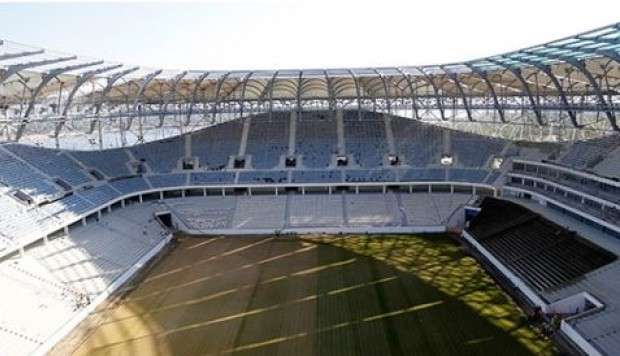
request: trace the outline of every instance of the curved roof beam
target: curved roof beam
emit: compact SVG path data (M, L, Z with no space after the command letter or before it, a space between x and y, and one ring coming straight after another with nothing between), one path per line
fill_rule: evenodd
M114 74L110 77L107 80L106 86L104 88L101 92L100 98L102 99L101 102L95 104L94 106L96 115L99 115L100 110L103 104L103 99L107 99L107 95L114 87L114 83L123 77L133 72L137 71L140 67L133 67Z
M358 107L358 118L360 121L362 117L361 110L362 103L361 102L361 93L359 79L352 69L348 69L349 74L350 74L354 81L356 91Z
M544 73L550 78L552 82L559 94L560 98L568 113L571 121L574 127L579 128L584 127L578 123L575 111L569 109L570 107L567 97L559 81L552 71L550 66L537 62L520 59L518 61L531 65L538 69Z
M620 128L617 123L615 115L612 109L605 99L600 87L593 75L587 68L584 62L577 59L576 58L563 55L551 54L542 54L530 51L522 51L522 53L531 54L538 56L542 56L546 58L554 59L562 61L572 66L581 72L586 78L592 87L599 102L599 104L605 108L605 113L612 128L616 131L620 131ZM551 48L566 48L563 46L557 46L557 45Z
M402 69L403 68L398 67L397 70L405 79L406 80L410 90L410 93L412 101L412 108L414 112L414 116L416 119L420 119L418 111L416 93L411 78L411 74Z
M54 133L54 137L58 137L59 133L66 122L66 116L69 109L73 101L74 96L78 92L79 88L90 80L97 75L122 67L122 64L118 64L101 68L83 73L78 76L77 80L67 98L65 101L65 105L61 114L62 118L60 122L56 125Z
M444 121L448 120L445 116L445 112L443 107L443 103L437 86L434 82L434 81L431 75L427 74L421 67L415 67L417 70L421 72L428 83L432 88L434 92L437 105L440 112L441 119Z
M264 102L264 98L267 93L269 97L269 111L268 111L270 120L272 118L273 100L273 90L275 83L277 77L279 73L279 71L275 71L272 76L272 77L266 86L265 86L258 99L261 103Z
M501 106L494 87L491 82L486 71L478 69L479 68L475 67L470 63L465 63L472 71L474 73L481 77L486 84L488 89L492 96L494 102L494 106L502 122L506 123L503 109Z
M176 75L172 80L172 90L167 92L164 98L162 106L160 110L161 111L160 118L160 122L158 128L163 126L167 108L171 100L175 99L178 89L179 85L182 79L187 75L188 71L183 71Z
M69 56L65 57L29 62L21 64L17 64L8 66L4 69L0 69L0 84L13 75L23 70L40 66L48 65L68 61L73 60L77 58L76 56Z
M244 106L246 91L249 79L253 74L253 72L249 72L244 78L243 80L241 98L239 103L240 107L240 117L243 117Z
M302 109L301 104L301 95L304 81L303 76L303 71L299 71L299 75L297 81L297 89L296 93L297 107L298 113L301 113Z
M143 97L143 95L149 83L164 71L160 69L161 70L156 70L148 74L143 78L142 77L142 82L135 97L134 98L132 107L132 111L130 115L128 120L127 125L123 130L130 130L136 113L139 111L140 101Z
M512 66L508 65L496 60L490 58L487 60L510 71L521 84L530 102L530 109L534 112L536 120L540 126L545 126L540 109L532 93L528 83L523 76L520 68L516 68Z
M333 83L333 78L330 77L327 70L323 70L326 82L329 100L328 99L329 105L329 110L335 110L336 108L336 100L334 88Z
M384 95L386 102L388 114L391 114L391 101L389 97L389 91L386 77L377 69L375 67L374 71L379 77L381 79L384 91Z
M212 116L214 119L217 114L218 107L220 98L220 91L222 86L224 82L231 73L232 72L226 72L223 76L219 78L216 87L215 94L214 103L212 111Z
M461 97L466 111L467 116L469 121L474 121L472 115L470 108L470 106L462 86L461 83L458 78L458 74L450 71L445 68L445 66L441 66L442 70L447 73L448 77L454 82Z
M186 118L185 126L189 125L193 109L197 100L197 94L201 84L207 77L210 73L211 72L204 72L206 73L202 73L198 79L196 79L194 89L193 87L191 98L191 102L190 102Z
M591 72L587 69L586 65L582 62L572 58L568 59L563 59L565 62L570 64L582 72L594 90L597 98L600 104L605 108L605 112L609 122L612 127L615 131L620 131L620 128L617 123L616 118L611 108L605 99L601 89Z
M66 116L67 113L73 101L73 99L79 88L97 75L102 74L111 70L117 69L123 66L122 64L117 64L119 65L114 65L86 72L78 76L76 83L73 88L65 102L65 106L62 112L61 116Z
M64 67L58 68L53 69L46 73L42 76L41 81L32 93L31 99L27 108L24 114L25 119L29 116L34 108L35 102L37 97L41 91L51 80L64 73L70 71L90 67L97 65L103 64L103 61L96 61L87 63L72 65Z
M41 50L27 51L12 53L8 53L1 55L0 56L0 61L5 60L18 58L22 57L31 56L44 53L44 49L39 49Z

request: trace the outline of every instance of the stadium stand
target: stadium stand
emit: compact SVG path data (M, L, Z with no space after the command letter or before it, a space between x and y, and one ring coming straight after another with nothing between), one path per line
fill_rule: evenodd
M469 229L473 237L490 251L507 267L536 290L541 291L557 288L590 272L614 261L617 257L609 252L584 240L575 234L553 223L517 204L511 202L490 198L485 198L481 205L481 212L472 222Z
M398 225L400 221L398 212L398 207L392 194L370 193L362 193L358 194L344 194L347 226L387 226Z
M61 236L28 247L25 256L16 256L0 261L0 284L5 292L10 289L11 293L0 293L0 340L3 354L19 356L31 354L62 326L87 306L150 249L164 239L167 234L158 224L154 224L152 215L156 208L149 206L134 206L106 215L103 221L73 228L69 236Z
M187 174L165 174L163 175L151 175L145 177L150 183L153 188L177 187L187 185Z
M284 225L285 207L286 199L277 196L269 195L259 196L241 196L237 198L237 207L234 216L232 226L236 229L281 229Z
M345 144L346 150L354 159L354 163L359 166L365 168L375 168L383 166L384 157L388 154L385 126L383 115L379 115L367 116L364 120L359 120L356 112L348 111L344 113L343 123L344 121Z
M143 177L139 176L131 177L114 180L110 181L110 186L117 190L123 194L129 194L135 192L142 191L150 189L148 184Z
M109 150L95 151L71 151L70 154L78 160L81 161L84 166L98 170L104 174L109 178L128 176L133 174L126 164L131 160L124 149L107 149Z
M330 195L322 194L307 194L303 195L295 194L290 196L289 207L289 214L288 227L338 227L344 225L343 208L343 200L341 195L335 194Z
M13 157L0 148L0 178L3 184L10 188L20 190L34 199L39 202L52 199L59 194L58 188L52 183L47 181L45 177L34 170L23 162Z
M271 119L266 115L258 115L252 118L247 143L246 154L252 156L252 166L256 169L268 169L273 168L278 165L280 161L280 157L287 153L289 140L289 132L290 114L286 112L281 113L274 113Z
M129 149L132 153L136 160L145 162L151 170L152 172L163 173L168 173L177 168L177 161L184 156L184 144L183 137L179 136L180 137L175 137L133 146Z
M450 130L451 140L451 146L452 152L456 157L456 162L459 166L476 168L477 167L487 167L487 161L491 156L500 154L506 144L505 141L492 138L484 137L454 130Z
M342 182L343 179L342 174L342 170L295 170L292 174L291 183L331 183Z
M214 125L202 130L192 133L192 154L198 157L201 167L206 167L212 170L220 170L226 168L228 164L230 156L236 156L239 152L243 124L241 120L234 120Z
M454 168L448 170L448 181L464 182L477 183L482 183L490 172L486 170L470 169Z
M3 146L22 159L51 177L58 177L72 185L78 185L88 183L90 179L78 164L71 159L62 151L53 150L18 144L8 144Z
M288 183L288 172L281 170L265 170L263 171L243 171L239 172L238 183L259 184L267 184L280 183L278 184Z
M426 167L433 164L438 164L443 147L443 138L442 129L431 125L421 123L411 120L404 120L396 117L391 123L397 152L404 157L404 162L412 167Z
M235 172L201 172L197 173L190 173L190 184L194 185L213 184L233 184L235 180Z
M396 175L396 171L392 169L377 169L373 170L359 169L351 169L344 172L345 176L344 178L345 182L393 182L397 181Z
M559 159L559 163L575 168L584 169L592 168L603 161L610 153L620 146L620 142L615 134L610 136L586 141L579 141L571 144L567 150Z
M296 153L302 156L303 165L307 168L324 168L330 165L332 156L337 153L337 145L336 122L325 113L303 112L298 120L296 130Z
M97 187L86 187L82 190L77 193L78 194L95 206L101 206L116 198L120 195L114 188L107 184L104 184Z
M424 169L412 168L401 171L400 180L404 182L427 181L444 181L446 178L446 169L434 168Z

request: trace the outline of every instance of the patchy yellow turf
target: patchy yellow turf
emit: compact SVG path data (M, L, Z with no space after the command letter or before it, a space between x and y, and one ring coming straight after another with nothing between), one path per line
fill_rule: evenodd
M91 330L74 351L73 355L181 355L185 356L226 354L249 355L503 355L552 354L554 348L525 325L520 311L504 295L473 259L464 256L448 238L436 236L428 237L407 236L341 237L317 236L301 239L280 240L272 237L182 238L178 246L152 269L138 285L119 303L102 312L102 322Z

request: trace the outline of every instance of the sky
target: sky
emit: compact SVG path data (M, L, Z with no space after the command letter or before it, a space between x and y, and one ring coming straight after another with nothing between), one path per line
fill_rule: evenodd
M325 68L440 64L475 59L549 41L620 21L620 0L571 0L559 1L541 0L485 1L481 0L449 1L442 0L410 1L383 0L369 1L316 0L312 1L271 1L215 0L202 2L132 3L115 2L97 3L88 1L79 3L0 3L0 38L66 52L153 68L209 70Z

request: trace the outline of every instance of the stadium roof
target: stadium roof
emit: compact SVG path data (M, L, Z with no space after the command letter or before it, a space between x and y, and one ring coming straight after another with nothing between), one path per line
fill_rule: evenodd
M339 107L372 108L389 112L409 107L415 118L434 117L441 121L459 118L471 121L486 121L491 115L494 121L504 123L525 118L533 124L544 126L554 122L566 122L576 128L589 127L611 131L620 129L616 116L619 104L620 68L620 22L599 29L524 49L465 62L436 65L371 68L347 68L239 71L207 71L185 70L176 71L141 67L57 52L0 40L0 119L4 125L12 128L12 139L18 140L29 122L53 122L57 136L65 122L73 120L104 120L108 118L128 119L125 129L129 130L135 115L162 119L168 115L186 116L188 122L194 116L208 117L224 112L265 111L284 107L303 109L313 105L331 109Z

